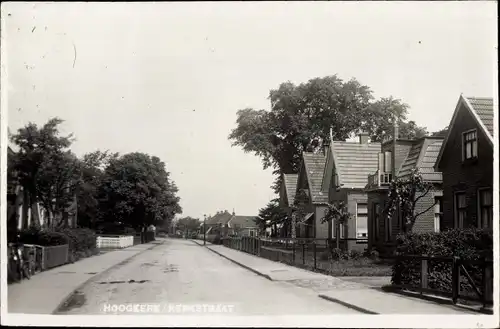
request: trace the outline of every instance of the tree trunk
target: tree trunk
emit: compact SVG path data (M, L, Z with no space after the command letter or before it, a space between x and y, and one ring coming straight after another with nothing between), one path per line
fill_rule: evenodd
M292 239L296 239L296 217L295 213L292 213L292 218L291 231L291 235Z

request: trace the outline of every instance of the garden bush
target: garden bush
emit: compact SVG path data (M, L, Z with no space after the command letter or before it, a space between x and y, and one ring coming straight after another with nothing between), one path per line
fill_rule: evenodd
M19 242L26 244L33 244L43 246L55 246L69 244L70 242L68 236L62 233L48 230L41 230L37 228L30 228L30 229L19 231Z
M398 235L397 242L396 255L426 255L438 257L458 257L464 260L479 260L485 257L492 259L493 241L492 230L464 229L453 229L437 233L409 233L405 235ZM392 283L395 284L399 283L407 285L416 286L420 286L421 266L421 260L405 260L394 262L392 269ZM428 263L429 274L428 283L430 288L446 292L451 292L452 286L452 262L430 261ZM482 288L481 280L482 276L482 272L479 265L467 265L465 267L478 287ZM463 277L461 284L461 291L472 291L472 287Z

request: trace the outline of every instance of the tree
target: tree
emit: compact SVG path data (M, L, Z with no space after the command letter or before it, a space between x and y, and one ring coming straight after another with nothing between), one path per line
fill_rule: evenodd
M325 211L325 215L320 222L324 223L326 222L331 223L328 225L334 225L336 234L336 248L339 249L340 247L340 226L343 226L345 230L348 226L346 225L351 217L351 215L345 202L341 201L337 202L327 203L322 204L328 207ZM345 231L344 235L346 239L348 235Z
M277 176L273 188L277 194L281 183L281 174L288 174L297 172L303 151L317 151L321 149L325 140L329 139L330 131L334 140L345 140L361 130L368 130L374 140L380 140L387 130L394 115L402 121L403 130L416 129L416 125L405 122L408 106L397 100L389 98L374 102L371 90L354 79L345 82L334 75L321 78L316 78L297 86L290 82L283 83L275 90L270 91L269 98L271 105L271 111L248 108L237 111L236 128L232 130L228 138L232 141L232 146L241 146L245 152L253 153L262 159L264 169L273 168L273 173Z
M424 181L421 174L417 169L413 169L408 178L397 178L390 183L388 197L388 201L385 210L388 218L392 218L396 212L400 212L403 223L403 232L410 232L417 218L434 207L434 203L422 211L416 213L415 209L420 199L424 198L431 190L433 186L432 183Z
M138 152L126 154L111 161L105 170L99 192L99 203L103 218L107 221L120 221L138 229L151 224L161 226L170 223L176 214L183 213L179 203L180 199L177 195L178 190L174 182L169 179L169 174L165 169L165 164L157 157Z
M80 162L81 178L80 184L77 190L78 208L78 217L79 225L81 226L95 229L98 221L102 219L101 213L99 207L99 189L102 183L105 169L113 159L117 159L120 155L117 153L111 153L108 151L103 152L98 150L84 155Z
M11 135L9 139L20 148L13 163L13 170L17 172L20 183L26 191L26 201L31 212L34 226L40 226L38 215L33 206L40 199L51 217L60 217L60 212L69 205L70 195L75 187L74 183L78 170L75 162L75 158L68 149L72 142L72 135L64 136L59 136L58 126L64 121L58 118L53 118L41 127L33 123L29 123L18 130L16 134Z
M176 230L179 230L187 232L193 232L198 230L200 226L200 223L199 219L186 216L188 217L183 217L179 219L176 223Z
M278 199L272 199L264 208L260 208L258 217L256 219L256 223L259 227L259 229L264 230L270 227L272 228L273 234L271 235L275 236L278 230L277 225L284 224L287 220L287 215L285 211L280 207Z

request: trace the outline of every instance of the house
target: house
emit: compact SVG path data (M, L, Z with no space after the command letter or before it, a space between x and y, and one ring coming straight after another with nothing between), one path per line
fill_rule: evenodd
M235 215L233 211L233 215L228 222L228 230L229 228L228 234L231 235L245 236L249 236L253 237L258 235L258 227L256 223L256 216L243 216Z
M40 202L34 202L30 208L29 203L29 193L19 182L17 178L17 174L12 168L12 161L16 154L10 146L8 146L8 168L7 172L8 179L7 186L8 184L7 191L8 209L7 213L10 230L20 230L27 229L38 222L42 228L47 228L49 215L48 217L47 211L42 206ZM66 221L68 227L77 227L77 199L75 194L74 200L62 214L62 218Z
M324 194L328 196L328 202L333 203L344 202L350 215L350 220L344 225L337 229L334 223L330 223L329 232L329 238L335 238L339 234L341 239L340 244L343 249L352 249L362 251L367 247L367 239L369 234L367 225L368 199L367 193L365 190L368 180L368 174L376 171L378 163L378 155L381 150L381 143L370 143L368 134L360 133L358 142L334 141L330 139L330 144L327 148L326 164L323 174L321 189Z
M279 203L280 207L284 210L288 217L292 217L293 208L297 186L298 174L283 174L282 178L282 182L280 190L280 194ZM282 232L282 236L288 236L288 232Z
M215 215L210 217L206 219L205 223L206 227L206 235L215 235L219 234L223 236L228 234L228 228L227 224L233 215L226 210L224 211L218 211ZM203 230L201 233L203 234Z
M301 164L297 179L297 184L295 194L295 200L301 203L302 214L301 218L297 218L296 235L299 238L305 238L328 239L328 223L322 223L327 207L326 204L328 201L328 194L322 192L321 188L322 178L324 170L326 158L324 153L315 153L303 152Z
M494 112L492 98L465 97L461 94L459 99L436 163L436 169L442 172L443 178L443 226L453 228L465 228L469 227L486 228L492 228L493 220L493 160L494 156L493 129Z
M409 139L401 138L397 122L391 138L384 141L381 146L381 150L377 156L378 160L376 168L368 177L368 183L366 187L368 198L368 248L377 250L382 254L391 253L394 247L396 235L409 229L415 232L428 232L439 231L441 226L442 213L440 208L442 195L442 176L440 172L435 171L434 166L443 142L443 137L424 137L417 139ZM413 226L408 228L403 221L400 211L396 211L392 218L385 215L387 209L388 193L390 182L394 179L406 180L413 170L418 170L422 175L422 179L430 184L430 190L416 195L418 199L415 205L414 213L417 217Z

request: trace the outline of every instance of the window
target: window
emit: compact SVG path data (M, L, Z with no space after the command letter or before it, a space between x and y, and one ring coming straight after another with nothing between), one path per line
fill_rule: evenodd
M466 196L464 192L457 192L455 195L455 226L458 228L464 228L464 226L466 219L467 213L467 209Z
M479 219L478 224L479 228L492 228L493 220L493 198L491 189L481 189L478 194L479 196Z
M250 230L249 233L250 237L253 237L255 234L254 230Z
M368 221L368 208L366 203L358 203L357 205L356 220L356 237L359 239L366 239L368 235L367 221Z
M435 197L434 198L435 202L434 211L435 216L434 217L434 231L436 232L440 232L441 223L443 218L442 196L437 196Z
M477 158L477 130L474 130L463 133L463 159L465 160L470 159Z
M374 205L373 203L374 222L375 241L376 240L378 240L380 236L380 205L377 203L375 203Z

